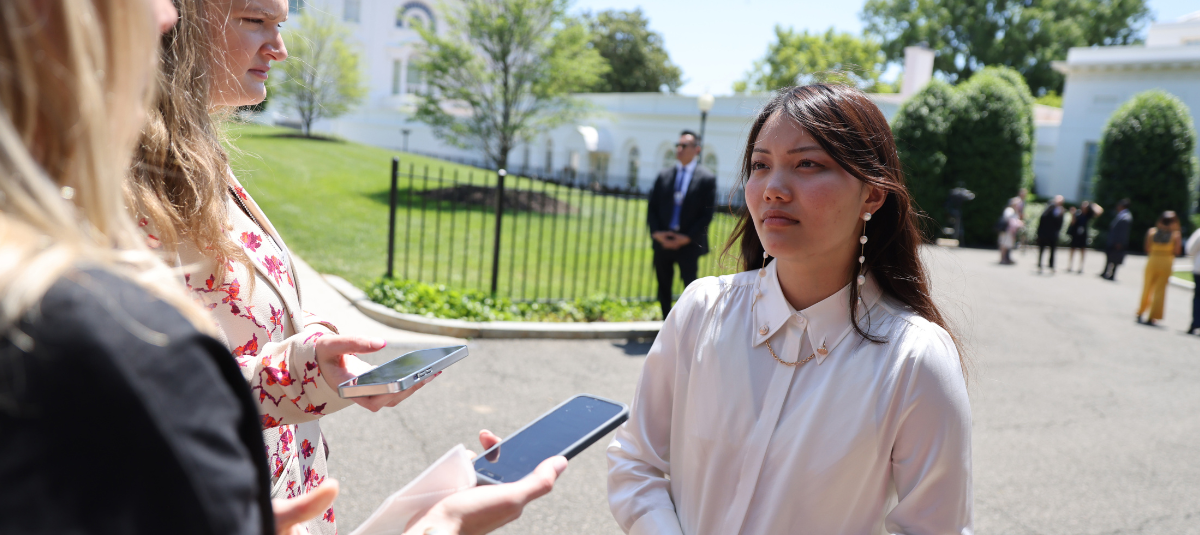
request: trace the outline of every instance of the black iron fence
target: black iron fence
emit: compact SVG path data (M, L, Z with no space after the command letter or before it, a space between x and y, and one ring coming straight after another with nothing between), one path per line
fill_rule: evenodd
M474 289L522 301L570 299L601 294L616 297L651 299L656 289L649 232L646 225L647 193L638 189L610 185L595 175L578 173L544 176L535 172L513 176L478 168L417 166L393 160L388 261L388 275L461 289ZM700 259L700 276L733 272L731 261L722 262L719 254L736 221L729 207L719 208L709 231L714 250ZM682 292L682 284L676 280L675 293Z

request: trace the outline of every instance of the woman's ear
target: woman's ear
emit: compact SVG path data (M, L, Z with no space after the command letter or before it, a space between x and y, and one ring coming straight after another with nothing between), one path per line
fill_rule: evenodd
M877 186L863 183L867 190L867 196L863 203L862 211L871 213L875 213L881 208L885 201L887 196L887 191Z

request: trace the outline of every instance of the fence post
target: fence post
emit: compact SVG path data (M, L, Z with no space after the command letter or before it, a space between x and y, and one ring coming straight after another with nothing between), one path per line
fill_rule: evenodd
M394 278L393 268L394 264L394 246L396 215L396 209L398 189L398 172L399 162L398 157L393 157L391 169L391 183L389 201L389 220L388 239L387 266L386 277L390 279Z
M500 261L501 231L502 222L503 206L504 183L506 174L506 170L500 168L497 173L496 204L496 214L494 242L492 271L491 284L491 294L495 297L498 287L498 280Z

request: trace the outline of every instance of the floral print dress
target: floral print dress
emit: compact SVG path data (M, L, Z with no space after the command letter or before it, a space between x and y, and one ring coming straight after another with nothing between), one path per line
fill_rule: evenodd
M259 207L230 173L230 193L226 200L231 227L229 231L257 268L251 274L242 263L232 260L221 266L193 246L180 245L177 262L183 269L186 285L212 313L225 343L233 353L259 404L268 461L272 471L272 498L290 498L305 493L320 484L327 475L326 448L317 419L353 403L338 396L335 388L326 382L317 364L314 340L328 333L337 333L336 327L301 309L301 290L285 244ZM308 534L336 534L333 508L304 526ZM153 246L158 245L153 227L144 218L139 221Z

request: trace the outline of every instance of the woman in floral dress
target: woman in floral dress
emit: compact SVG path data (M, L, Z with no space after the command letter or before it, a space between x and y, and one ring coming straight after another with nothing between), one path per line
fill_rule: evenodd
M311 491L325 479L327 451L317 419L356 402L372 410L395 405L417 390L345 401L337 395L336 385L372 367L353 355L382 349L384 341L338 335L336 327L302 310L302 282L297 278L294 261L278 231L233 175L211 114L263 101L269 65L288 56L278 28L288 13L287 0L176 0L181 20L164 38L158 102L145 128L129 184L129 194L150 244L183 269L186 285L214 316L223 340L235 356L259 403L268 458L272 473L272 498L291 498ZM333 509L306 525L310 533L336 533Z

